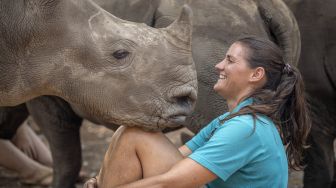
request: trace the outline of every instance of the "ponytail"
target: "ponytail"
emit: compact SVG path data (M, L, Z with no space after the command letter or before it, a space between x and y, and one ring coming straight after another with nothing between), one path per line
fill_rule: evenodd
M286 67L284 68L284 72L281 78L281 80L275 94L274 99L278 104L278 109L275 116L279 120L278 125L281 135L283 142L286 146L286 150L287 156L289 160L289 166L293 169L299 170L302 169L301 160L302 162L303 157L302 155L305 148L307 148L306 142L311 126L311 122L309 116L307 105L304 94L304 86L302 78L300 73L297 68L286 65L288 70L286 72Z

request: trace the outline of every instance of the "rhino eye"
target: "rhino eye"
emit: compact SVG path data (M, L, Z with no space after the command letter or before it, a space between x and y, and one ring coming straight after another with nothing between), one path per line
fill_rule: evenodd
M122 59L126 57L130 54L127 50L121 49L116 51L112 54L114 58L118 59Z

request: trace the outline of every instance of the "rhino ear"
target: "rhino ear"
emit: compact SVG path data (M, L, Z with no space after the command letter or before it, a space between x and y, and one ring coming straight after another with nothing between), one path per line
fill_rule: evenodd
M182 6L182 10L177 20L175 20L172 24L165 28L164 29L167 33L170 36L174 39L181 41L183 41L185 44L190 45L191 44L192 24L192 12L191 8L187 5Z
M269 27L271 35L273 35L275 42L283 49L285 57L285 61L294 65L298 64L301 48L301 42L299 28L294 16L286 5L282 1L278 0L266 0L261 2L258 9L266 25Z

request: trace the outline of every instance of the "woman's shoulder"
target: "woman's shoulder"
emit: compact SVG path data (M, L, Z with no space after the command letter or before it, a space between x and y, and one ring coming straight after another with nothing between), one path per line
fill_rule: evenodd
M247 141L248 140L251 141L255 139L258 140L258 135L254 134L256 129L255 129L253 121L253 117L250 115L239 115L227 120L220 126L216 132L215 136L222 139L228 138L233 142Z
M258 127L273 127L274 125L273 121L268 117L264 115L259 115L261 114L256 115L256 118L254 118L252 114L246 114L242 115L239 115L225 121L224 122L221 127L221 129L226 129L226 131L242 131L248 133L257 131L258 133L259 129Z
M239 115L225 121L225 123L229 124L236 123L248 123L246 124L254 123L254 121L258 124L273 124L273 123L272 119L265 115L261 114L256 114L255 119L254 116L251 114L242 114L244 115Z
M245 114L241 115L235 116L225 121L224 124L230 125L228 124L244 123L251 124L249 123L253 122L253 116L250 114Z
M225 131L237 131L242 132L240 131L246 132L244 131L248 132L248 133L254 129L253 122L253 116L249 115L239 115L226 120L223 123L220 127L222 128L220 129L225 129Z

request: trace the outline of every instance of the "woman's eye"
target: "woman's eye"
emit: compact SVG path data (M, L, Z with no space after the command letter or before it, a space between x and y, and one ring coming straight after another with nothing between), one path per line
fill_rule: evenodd
M235 62L230 59L228 59L229 64L230 63L234 63Z
M113 53L112 56L117 59L122 59L126 57L130 54L127 50L121 49L122 50L118 50Z

